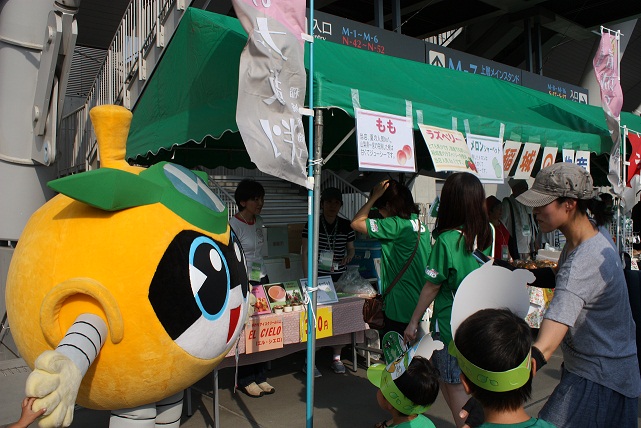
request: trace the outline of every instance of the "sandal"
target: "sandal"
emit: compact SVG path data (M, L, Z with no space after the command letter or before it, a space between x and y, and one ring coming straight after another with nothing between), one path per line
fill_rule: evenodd
M263 396L264 395L264 391L254 382L252 382L252 383L244 387L237 388L243 392L250 397L254 398L258 398Z

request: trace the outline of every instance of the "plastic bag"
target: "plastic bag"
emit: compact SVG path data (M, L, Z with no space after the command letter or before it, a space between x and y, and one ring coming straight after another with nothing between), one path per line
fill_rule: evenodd
M351 294L365 298L370 298L376 296L377 292L367 279L361 277L358 270L360 266L354 265L348 265L347 270L339 279L335 284L336 291Z

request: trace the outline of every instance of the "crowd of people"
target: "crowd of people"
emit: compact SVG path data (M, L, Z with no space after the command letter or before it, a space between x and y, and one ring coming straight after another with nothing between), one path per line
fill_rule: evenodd
M318 273L338 279L353 257L356 232L381 242L380 292L384 297L384 327L379 333L398 332L409 344L418 339L419 323L429 306L434 306L429 333L446 345L433 353L431 360L418 359L407 373L396 381L399 393L420 408L432 404L440 388L457 428L481 423L483 427L536 427L637 426L638 404L641 388L636 342L636 327L632 317L621 259L606 226L613 212L594 191L592 178L586 170L573 164L558 163L539 171L531 188L523 181L511 181L512 195L501 203L495 196L487 196L477 176L467 173L452 173L443 185L436 222L432 232L420 219L410 189L396 180L386 180L373 187L370 197L350 221L338 216L343 200L339 189L324 188L321 200ZM505 308L481 310L460 324L454 338L451 325L452 307L458 289L465 277L480 266L479 252L496 260L530 257L537 247L536 235L560 230L566 241L555 270L542 286L555 288L554 295L535 339L525 322ZM244 250L251 284L269 283L260 251L264 243L260 213L266 192L257 181L245 180L238 185L235 196L239 212L229 221ZM540 370L560 345L563 357L561 380L536 418L530 417L522 407L531 395L532 377ZM253 398L276 392L267 381L265 363L239 367L238 388ZM378 404L393 416L376 427L433 427L429 419L416 413L404 414L379 391ZM477 380L474 373L493 373L508 377L516 368L530 372L511 389L499 391ZM337 374L346 372L340 358L340 347L333 350L332 368ZM25 400L22 421L32 420L40 414ZM303 265L307 268L306 242L310 232L303 230ZM482 410L479 417L467 419L475 405Z

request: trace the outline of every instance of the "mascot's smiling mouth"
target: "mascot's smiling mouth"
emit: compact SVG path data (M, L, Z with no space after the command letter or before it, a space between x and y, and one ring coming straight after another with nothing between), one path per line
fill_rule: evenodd
M149 289L149 300L158 319L169 336L181 347L191 355L202 358L212 358L220 354L239 333L239 324L247 312L249 288L243 253L233 232L229 244L225 245L209 236L193 231L183 231L177 235L168 247L159 263Z
M240 315L241 311L241 307L240 305L230 311L230 323L228 331L227 340L229 343L236 329Z

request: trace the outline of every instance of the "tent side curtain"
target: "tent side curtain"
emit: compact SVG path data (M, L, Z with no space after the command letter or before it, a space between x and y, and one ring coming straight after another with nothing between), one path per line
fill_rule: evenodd
M498 136L501 124L505 125L504 139L603 153L609 152L611 143L602 108L580 104L496 79L447 69L361 50L317 39L315 40L314 107L343 109L347 116L354 118L352 90L357 90L361 109L406 115L406 100L412 101L414 128L418 130L417 111L421 111L424 124L452 129L452 118L456 118L458 130L465 132L464 121L469 123L470 132L481 135ZM135 108L128 144L127 158L136 160L174 156L174 162L195 163L211 167L223 165L230 167L251 165L235 125L239 56L248 38L237 19L196 9L188 9L158 66ZM324 153L329 152L355 124L338 113L325 115ZM629 114L622 115L622 121L632 129L641 130L641 119ZM346 150L355 155L355 147ZM191 150L195 155L187 162ZM355 158L351 169L356 169Z

